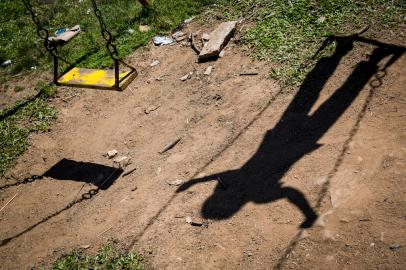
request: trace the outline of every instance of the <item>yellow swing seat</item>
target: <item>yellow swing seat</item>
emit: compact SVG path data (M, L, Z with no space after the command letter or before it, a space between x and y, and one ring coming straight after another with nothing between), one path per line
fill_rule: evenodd
M114 69L105 69L107 70L79 68L75 67L67 72L63 75L58 78L57 83L58 85L88 88L107 89L111 89L115 88L115 73ZM121 90L125 88L137 75L137 73L132 71L119 71L119 79L120 83L118 87Z

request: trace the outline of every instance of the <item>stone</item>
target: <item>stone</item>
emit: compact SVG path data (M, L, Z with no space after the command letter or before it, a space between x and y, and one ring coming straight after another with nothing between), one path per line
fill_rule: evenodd
M185 36L186 38L186 33L185 33L181 31L176 31L178 32L175 32L172 36L173 39L177 40L177 39Z
M191 79L193 73L191 72L187 74L180 78L181 81L185 81Z
M147 25L139 25L139 31L142 33L147 32L151 30L151 27Z
M220 58L224 57L225 53L225 50L222 50L219 54L219 58Z
M204 75L209 76L211 75L213 67L212 66L208 66L205 72L204 71Z
M156 66L160 64L160 61L159 60L155 60L149 65L152 67Z
M184 182L184 181L180 179L176 179L174 180L166 181L168 185L173 186L179 186L183 184Z
M120 156L116 158L112 161L116 164L118 164L119 168L124 168L129 165L131 164L131 159L129 157L125 156Z
M199 55L199 61L205 60L214 57L218 56L229 40L234 33L236 29L237 21L230 21L226 22L220 24L210 35L210 39L206 45L204 46Z
M206 226L204 227L207 227L207 222L206 225L204 224L206 223L200 220L195 220L191 218L193 217L187 216L185 219L186 223L191 224L189 225L196 226L200 227L204 225Z
M318 18L317 21L319 23L321 23L325 22L326 18L325 16L322 16Z
M396 243L391 243L393 244L390 244L389 248L393 251L400 248L400 245Z
M108 151L106 155L108 159L109 158L110 159L114 157L118 154L118 151L116 150L112 150Z

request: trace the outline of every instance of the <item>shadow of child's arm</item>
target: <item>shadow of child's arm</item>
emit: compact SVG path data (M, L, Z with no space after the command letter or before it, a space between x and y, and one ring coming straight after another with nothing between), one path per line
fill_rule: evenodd
M226 178L226 175L229 175L230 171L227 171L215 174L199 178L192 179L182 184L176 191L178 193L184 191L197 184L206 182L218 180L216 179L221 178Z

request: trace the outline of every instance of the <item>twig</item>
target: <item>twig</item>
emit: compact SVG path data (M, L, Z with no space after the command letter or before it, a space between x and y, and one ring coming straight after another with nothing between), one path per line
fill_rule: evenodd
M175 140L165 146L159 153L160 154L162 154L174 147L181 139L181 137L177 137Z
M122 174L122 177L126 176L130 174L136 170L138 168L135 167L130 169L129 169L125 172Z
M241 75L239 76L248 76L257 75L260 73L256 72L243 72L239 74Z
M14 200L14 198L20 193L16 193L4 206L0 209L0 213L3 209L5 209L6 206Z
M112 226L109 227L105 230L101 232L98 236L99 237L111 229L112 229Z

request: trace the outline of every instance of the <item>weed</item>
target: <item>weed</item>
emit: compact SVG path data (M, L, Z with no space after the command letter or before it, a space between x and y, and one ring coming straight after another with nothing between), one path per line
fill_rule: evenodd
M57 87L53 84L48 83L40 80L41 81L38 81L35 87L35 89L39 92L41 92L46 98L51 97L55 95L57 91Z
M283 87L291 88L300 84L311 67L311 63L307 66L303 66L326 37L332 34L347 34L371 22L376 22L385 27L391 27L402 21L406 10L405 2L401 0L395 1L373 0L362 1L342 0L338 1L332 0L317 1L313 0L293 0L289 1L281 0L270 1L266 0L252 0L248 1L230 0L222 0L225 16L229 18L248 17L252 18L256 23L244 36L245 43L249 46L251 54L257 58L270 61L273 65L270 73L271 77L277 79Z
M22 154L27 149L27 141L28 135L32 132L42 132L49 131L51 122L56 116L56 111L50 107L45 99L41 98L37 98L25 105L13 115L3 118L5 109L0 114L0 143L1 147L0 156L0 176L3 175L6 170L18 156Z
M15 93L23 91L25 89L21 86L17 85L14 87L14 92L17 92Z
M107 27L112 33L114 39L117 44L120 57L124 58L137 48L147 43L153 35L166 33L177 27L183 20L199 12L201 8L215 0L156 0L151 8L144 8L136 1L112 0L110 1L97 1ZM41 1L31 0L32 5L42 24L52 35L55 30L61 27L70 27L80 23L83 32L79 35L66 46L58 50L59 54L71 62L79 61L81 66L89 68L103 68L112 66L112 62L104 46L105 42L101 37L99 24L94 14L90 0L80 1L57 1L50 5L41 4ZM9 15L0 23L0 59L12 59L15 64L3 70L13 74L29 69L33 66L40 68L49 67L51 63L50 58L42 45L42 40L37 36L35 26L21 1L5 0L0 2L0 13ZM132 34L128 33L128 29L138 30L139 24L148 24L152 30L145 33L136 31Z
M82 250L76 250L69 254L63 256L56 261L53 265L51 269L54 270L64 270L99 269L111 269L118 270L122 269L131 270L140 270L145 269L142 262L143 260L141 256L131 253L126 254L118 250L115 241L109 241L105 246L101 248L95 256L89 256L84 254Z

